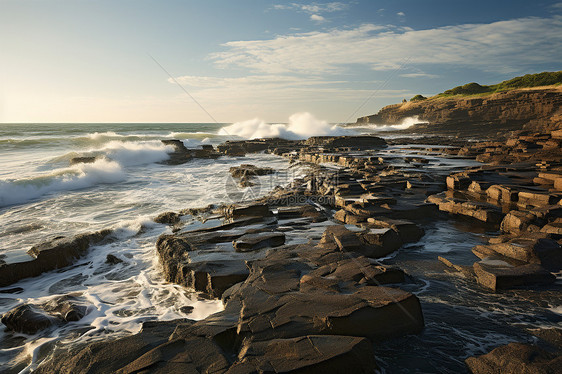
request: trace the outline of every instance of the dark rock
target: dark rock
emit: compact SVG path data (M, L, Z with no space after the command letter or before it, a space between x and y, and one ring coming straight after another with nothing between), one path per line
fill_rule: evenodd
M250 177L272 174L276 171L269 167L258 167L254 165L247 164L243 164L235 167L231 167L229 171L234 178Z
M123 262L123 260L112 254L108 254L106 257L106 263L114 265L118 264Z
M174 225L180 222L180 217L182 216L178 213L172 212L165 212L158 215L158 216L154 218L154 222L164 224Z
M96 161L96 157L94 156L90 156L92 157L75 157L70 159L70 165L73 165L81 163L93 163Z
M54 321L46 315L37 311L29 305L23 304L9 311L2 316L1 321L7 328L13 331L32 335L37 333L39 331L51 327Z
M562 356L548 352L536 346L518 343L510 343L510 344L496 348L489 353L481 356L467 358L465 362L471 372L475 374L550 374L559 372L560 367L562 363Z
M366 338L328 335L310 335L289 339L276 339L265 342L251 342L243 347L238 357L238 361L226 372L230 374L247 373L295 373L299 372L314 373L372 373L377 367L371 345Z
M233 205L229 206L226 210L226 215L233 218L246 216L257 217L267 217L271 215L268 204L246 204L244 205Z
M476 262L473 267L477 278L478 283L485 287L496 290L508 289L516 287L543 284L552 284L557 278L538 264L532 264L517 266L513 266L502 261Z
M252 251L263 248L268 247L276 247L285 244L285 234L278 232L261 232L263 233L246 234L233 241L233 245L237 252L241 252Z
M87 306L77 298L72 296L66 295L67 296L58 297L52 300L41 306L44 310L52 315L58 316L61 319L66 322L70 322L77 321L83 318L86 313Z
M81 234L71 238L57 238L39 245L32 247L28 252L34 259L29 261L0 265L0 287L9 285L25 278L37 276L44 272L67 266L71 264L78 258L85 254L90 245L98 243L111 234L112 230L102 230L102 231L86 234Z
M62 347L55 350L54 355L57 359L46 360L34 371L41 374L54 373L74 374L83 373L115 373L156 347L167 342L169 337L179 324L192 324L190 320L184 319L180 320L161 322L145 322L140 333L120 339L96 342L75 347Z

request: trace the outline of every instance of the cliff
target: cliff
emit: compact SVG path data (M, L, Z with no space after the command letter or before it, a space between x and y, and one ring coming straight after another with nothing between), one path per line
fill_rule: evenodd
M358 124L385 124L392 125L401 123L405 118L417 116L420 122L430 122L426 124L419 124L414 126L409 130L420 131L468 133L473 132L494 132L519 129L536 130L549 130L562 128L562 86L553 86L518 89L486 95L458 96L435 96L424 100L414 101L386 106L376 114L356 119Z

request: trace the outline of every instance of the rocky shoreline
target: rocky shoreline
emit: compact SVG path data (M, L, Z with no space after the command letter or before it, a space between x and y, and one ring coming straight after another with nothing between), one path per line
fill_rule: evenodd
M491 135L502 136L508 131L523 129L533 131L548 132L557 129L562 118L559 109L562 104L562 88L558 86L517 89L487 95L457 96L444 97L436 96L423 100L406 102L387 106L383 108L376 114L358 118L355 125L367 124L386 125L395 125L410 117L416 117L420 123L409 128L407 132L424 133L435 133L468 137L480 138Z
M76 346L57 344L51 357L36 368L39 373L225 372L232 373L276 372L372 372L378 368L372 345L421 332L424 328L423 308L417 296L403 289L413 278L398 267L383 264L381 260L425 236L424 226L445 214L497 233L486 244L474 247L472 252L481 259L470 266L455 264L444 256L434 260L443 263L444 271L481 286L484 293L523 289L560 294L559 285L553 284L562 269L562 132L556 131L541 133L517 132L506 142L472 142L436 137L416 141L393 139L393 145L404 144L412 155L406 157L385 151L389 142L374 136L338 137L314 137L304 141L261 139L225 143L214 149L189 150L175 141L167 141L177 148L169 162L177 165L198 157L209 158L267 152L286 157L293 164L309 164L310 174L255 201L162 213L154 221L171 225L173 233L160 236L155 245L165 279L224 303L224 310L197 322L189 319L162 322L146 321L140 333L119 339ZM534 331L540 345L514 343L496 348L488 354L466 359L467 369L475 373L555 372L560 363L562 329ZM70 294L55 305L22 305L3 316L2 321L11 330L32 333L56 323L67 323L83 317L83 301ZM9 264L0 267L4 287L22 278L70 264L95 241L112 239L108 231L67 239L59 239L37 246L35 262L42 256L51 258L40 272L12 275ZM243 187L252 187L258 177L275 171L244 164L230 171ZM449 173L425 156L434 155L450 160L477 159L483 165ZM199 220L200 224L185 226L186 218Z

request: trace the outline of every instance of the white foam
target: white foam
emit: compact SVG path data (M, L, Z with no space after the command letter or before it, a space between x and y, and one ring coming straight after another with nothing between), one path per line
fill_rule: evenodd
M103 159L98 159L94 163L84 164L77 164L68 168L58 169L48 174L40 175L36 177L25 179L6 181L0 181L0 207L10 205L22 203L35 199L51 192L76 190L91 187L99 184L110 183L117 183L125 180L126 176L119 163Z
M276 138L276 137L293 140L297 140L306 139L313 136L329 136L349 135L355 133L351 130L345 129L337 125L332 125L323 120L319 120L306 111L301 113L296 113L290 116L288 124L269 124L258 118L240 122L221 128L218 133L219 135L236 136L245 139L268 138Z
M105 144L103 148L90 150L90 152L103 154L110 159L119 162L120 165L127 166L141 165L163 161L168 159L169 157L168 153L173 152L174 150L173 146L165 145L159 141L133 142L124 142L114 140Z
M358 124L349 127L354 128L366 128L377 131L391 131L404 130L409 128L417 124L424 123L430 123L426 121L419 120L419 116L411 116L413 117L408 117L402 120L403 121L399 124L390 125L386 124Z

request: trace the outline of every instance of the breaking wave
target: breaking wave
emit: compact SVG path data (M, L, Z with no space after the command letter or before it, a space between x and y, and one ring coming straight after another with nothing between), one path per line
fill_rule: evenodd
M337 125L332 125L325 121L316 119L312 114L306 112L291 115L287 124L269 124L258 118L240 122L221 128L218 133L219 135L236 136L245 139L268 138L275 138L277 137L292 140L297 140L306 139L312 136L329 136L350 135L354 133L352 130L345 129Z

